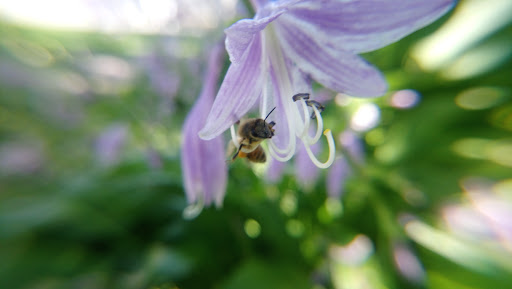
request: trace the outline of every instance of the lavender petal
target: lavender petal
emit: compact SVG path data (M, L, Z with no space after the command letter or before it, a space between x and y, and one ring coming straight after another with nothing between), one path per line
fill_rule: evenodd
M328 88L338 92L342 92L353 96L364 97L374 97L383 95L387 89L387 84L383 76L380 71L360 57L349 52L334 49L323 45L320 37L316 36L313 32L303 30L295 26L293 22L287 21L291 18L284 14L279 20L279 25L275 26L282 44L283 49L292 60L305 72L310 74L314 79Z
M186 119L183 129L182 156L182 165L184 184L188 202L193 203L198 202L201 197L207 207L213 202L218 206L222 204L227 182L227 166L224 157L224 151L225 147L222 137L217 137L207 141L199 138L198 133L201 127L205 124L208 113L212 105L215 92L215 83L220 73L221 63L223 51L219 47L214 51L210 57L209 66L204 85L201 95Z
M453 7L455 0L414 0L402 1L390 0L386 1L370 0L368 1L307 1L293 7L289 13L296 21L295 25L301 26L310 24L312 31L317 35L323 35L324 40L323 45L330 46L334 48L359 53L372 51L390 44L435 21Z
M233 124L242 118L254 104L261 94L263 85L264 75L262 57L261 36L257 34L249 47L247 52L239 64L232 64L228 70L204 126L199 134L202 139L209 140L219 135L226 130Z
M230 57L230 61L234 64L237 64L241 62L243 57L255 39L256 35L266 27L270 23L286 11L285 9L272 9L270 14L264 17L256 19L244 19L240 20L225 30L226 38L225 43L226 49Z

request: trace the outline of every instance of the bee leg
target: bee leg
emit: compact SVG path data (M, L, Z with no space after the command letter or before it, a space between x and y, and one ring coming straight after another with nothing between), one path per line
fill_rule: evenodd
M232 161L234 161L237 157L243 146L243 144L240 144L240 145L234 156L232 157Z

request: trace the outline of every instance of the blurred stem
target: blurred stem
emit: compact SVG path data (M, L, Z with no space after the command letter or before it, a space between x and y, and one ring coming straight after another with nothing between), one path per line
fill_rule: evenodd
M365 183L368 184L368 189L370 193L370 200L371 204L374 209L379 227L386 237L390 239L393 239L403 235L397 225L396 217L386 204L386 202L372 184L373 183L373 175L368 172L363 165L353 158L353 157L344 146L340 146L340 151L346 159L348 164L356 175L360 176ZM391 188L387 181L383 180L387 187Z
M402 196L400 189L393 185L390 179L388 172L387 177L383 177L380 173L376 173L372 170L367 170L368 166L364 166L353 157L345 147L342 144L339 149L344 157L346 158L348 164L356 176L360 176L365 183L368 184L368 189L370 193L370 200L371 204L374 209L379 227L388 238L391 239L403 238L405 235L397 224L397 220L395 215L386 204L386 199L381 196L380 192L375 189L375 185L372 185L376 179L384 184L386 188Z
M345 147L342 144L339 149L344 157L346 158L348 164L354 173L355 174L361 177L364 183L368 184L368 190L370 193L370 201L375 211L376 217L379 224L379 228L383 228L383 230L386 236L392 238L402 234L400 232L397 228L395 219L392 212L388 208L385 201L375 189L372 185L372 180L373 178L363 166L356 160L353 157Z
M386 204L385 200L381 197L379 193L372 188L370 191L370 201L373 207L379 227L383 234L390 239L396 239L400 236L403 235L400 229L398 229L396 217Z

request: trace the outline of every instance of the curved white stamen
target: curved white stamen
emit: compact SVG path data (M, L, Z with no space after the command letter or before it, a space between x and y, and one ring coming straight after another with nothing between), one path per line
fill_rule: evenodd
M300 99L299 101L301 102L303 108L304 116L304 127L302 131L302 132L299 133L297 130L297 137L302 138L307 134L309 130L310 120L310 114L306 103L304 99Z
M231 125L230 129L232 141L236 148L240 147L239 146L238 139L237 141L237 136L234 125Z
M268 94L266 91L266 85L264 85L263 92L264 90L262 97L261 107L260 112L261 110L261 114L260 118L264 119L266 117L267 113Z
M274 158L279 161L284 162L285 162L291 159L295 152L295 138L292 138L294 139L290 140L289 144L294 144L287 150L282 150L276 146L276 144L272 141L270 141L269 152L273 158ZM285 156L284 157L279 155L280 154L285 154Z
M290 115L286 114L289 133L289 140L287 146L283 149L282 149L278 147L273 139L270 139L269 144L270 144L269 148L272 155L274 157L278 160L283 162L288 160L292 157L295 152L296 145L295 138L295 134L293 125L293 120L290 119ZM278 155L286 155L283 157Z
M329 148L329 156L326 162L323 163L319 162L315 155L311 152L310 146L307 142L303 142L309 157L317 167L322 168L327 168L333 164L335 157L335 146L333 137L331 132L330 129L327 129L323 132L327 139Z
M267 110L269 94L269 85L268 74L266 74L265 73L263 82L262 99L260 110L261 110L261 118L265 118L267 114ZM265 37L261 37L262 47L262 60L264 68L264 71L269 71L269 60L267 56L266 41Z
M269 142L269 151L272 156L277 160L283 162L290 160L293 156L295 152L296 148L296 139L295 132L294 121L290 114L291 113L285 113L289 132L288 138L288 142L287 146L283 149L279 148L272 138Z
M313 144L319 141L320 138L323 130L323 120L319 111L316 107L317 106L312 106L313 109L316 117L317 123L317 130L315 135L312 139L309 135L307 131L306 133L306 137L305 137L309 144Z
M279 91L277 96L279 97L283 106L282 109L285 114L289 132L289 136L288 143L284 149L278 147L273 140L270 140L269 153L276 159L282 162L287 161L294 155L296 147L296 128L295 119L293 115L294 111L293 103L291 99L292 91L292 86L289 77L286 62L285 64L282 48L278 45L279 41L273 30L272 23L264 30L265 36L265 40L264 44L267 48L269 64L271 63L276 80L275 86Z

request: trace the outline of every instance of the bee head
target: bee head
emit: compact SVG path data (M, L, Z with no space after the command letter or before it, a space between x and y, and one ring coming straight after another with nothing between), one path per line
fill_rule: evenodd
M252 132L255 137L269 139L267 138L272 138L274 135L274 131L273 127L275 124L275 122L266 123L264 119L258 119L254 128Z

